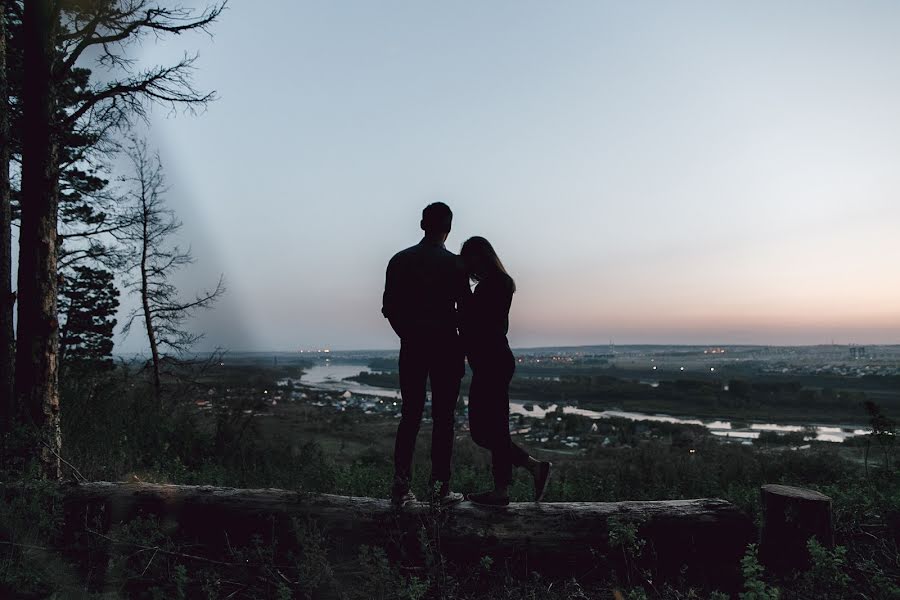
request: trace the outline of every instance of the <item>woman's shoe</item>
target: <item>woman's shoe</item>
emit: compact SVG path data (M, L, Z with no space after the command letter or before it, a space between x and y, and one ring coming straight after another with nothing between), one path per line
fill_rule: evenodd
M540 502L544 495L549 478L552 463L548 461L541 461L536 469L534 477L535 497L535 502Z
M469 494L467 498L470 501L476 504L487 506L506 506L509 504L509 500L508 496L498 496L492 491L486 491L484 492L480 492Z

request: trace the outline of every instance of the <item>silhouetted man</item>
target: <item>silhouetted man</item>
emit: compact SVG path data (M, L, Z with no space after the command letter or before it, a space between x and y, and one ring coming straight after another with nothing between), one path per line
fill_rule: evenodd
M430 379L432 395L432 437L430 495L429 501L446 505L462 500L462 495L449 490L450 467L454 437L455 414L461 378L464 374L464 357L457 331L457 306L463 303L470 294L468 280L459 257L445 249L444 244L451 229L452 213L446 204L438 202L427 206L423 211L420 225L425 234L419 243L398 253L390 260L387 269L382 311L401 340L399 371L402 402L401 417L395 444L395 476L391 491L391 500L398 508L415 499L410 489L413 454L426 398L426 381Z

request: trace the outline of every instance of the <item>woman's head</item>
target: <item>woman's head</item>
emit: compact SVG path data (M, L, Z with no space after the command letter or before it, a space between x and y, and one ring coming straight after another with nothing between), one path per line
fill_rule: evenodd
M509 276L492 245L485 238L478 236L473 236L463 243L460 254L469 275L472 279L479 281L496 274L503 274ZM513 291L515 287L513 282Z

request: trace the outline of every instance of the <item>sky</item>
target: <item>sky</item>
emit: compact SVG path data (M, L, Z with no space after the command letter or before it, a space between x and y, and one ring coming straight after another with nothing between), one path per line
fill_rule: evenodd
M171 188L167 199L184 223L180 242L191 244L197 263L177 280L186 294L225 275L229 292L216 308L192 321L207 336L197 349L265 350L394 348L400 345L380 312L385 267L392 254L419 241L420 209L437 199L448 203L456 214L447 247L455 252L471 234L489 238L517 283L509 336L513 347L618 343L755 344L900 343L900 21L900 2L452 2L332 2L232 0L209 36L195 33L133 47L141 65L164 64L198 50L196 84L220 97L197 117L154 109L148 127L149 143L159 150ZM135 332L117 344L120 352L143 351L146 342ZM126 297L123 312L136 302Z

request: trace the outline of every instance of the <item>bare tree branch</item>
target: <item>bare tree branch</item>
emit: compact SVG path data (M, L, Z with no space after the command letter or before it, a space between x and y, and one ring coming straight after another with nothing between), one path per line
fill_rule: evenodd
M176 64L166 67L158 67L144 72L137 76L109 84L94 91L67 119L67 124L73 124L98 105L110 100L120 100L125 105L117 108L115 104L107 107L106 120L110 122L118 122L128 113L144 116L143 100L147 99L161 103L202 106L216 98L215 92L200 93L193 86L190 75L197 55L185 57Z
M193 30L208 31L207 27L220 16L225 7L225 2L208 7L200 15L195 15L193 10L182 7L165 7L142 0L130 0L111 4L107 2L95 2L93 7L85 15L78 12L72 13L73 31L62 36L65 41L78 40L62 64L64 69L69 69L75 64L87 48L98 45L102 46L104 54L109 60L119 56L111 46L131 41L147 32L177 34ZM77 29L77 22L82 18L86 18L86 23L81 29Z

